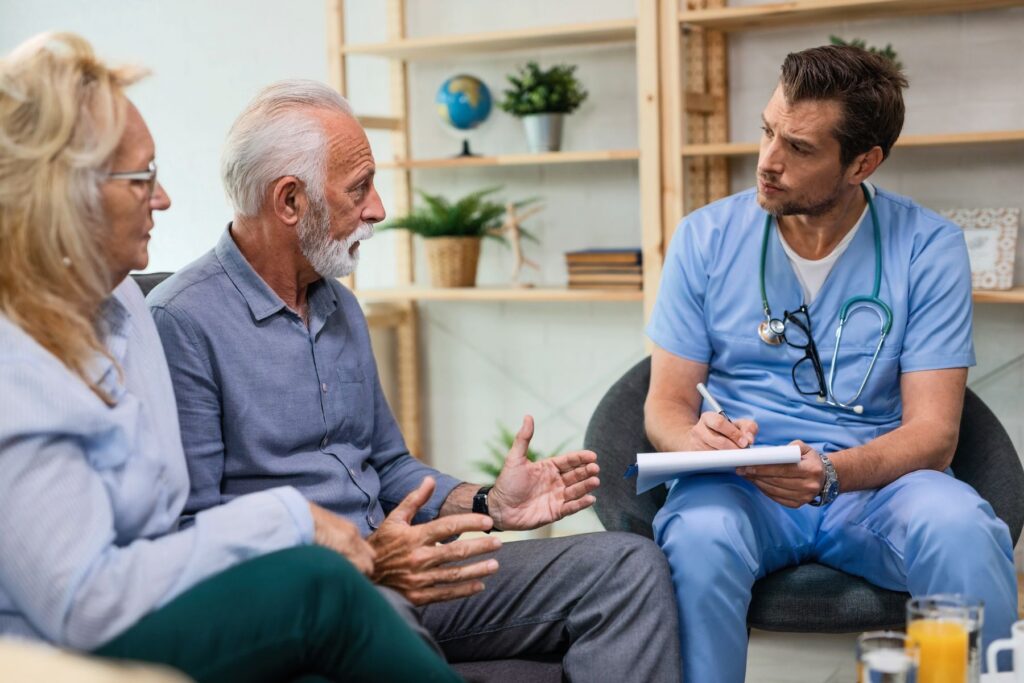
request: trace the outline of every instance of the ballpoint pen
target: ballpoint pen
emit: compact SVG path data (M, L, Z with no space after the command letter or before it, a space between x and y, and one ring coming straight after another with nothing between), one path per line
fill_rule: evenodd
M710 393L707 388L703 383L698 383L696 387L701 396L705 399L715 412L722 416L730 422L732 422L721 406L717 401Z

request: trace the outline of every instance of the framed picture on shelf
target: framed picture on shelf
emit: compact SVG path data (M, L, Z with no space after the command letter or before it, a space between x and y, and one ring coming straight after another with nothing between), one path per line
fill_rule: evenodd
M1015 256L1021 209L1017 208L981 208L977 209L955 209L943 211L941 214L964 229L969 252L973 289L1004 290L1012 288Z

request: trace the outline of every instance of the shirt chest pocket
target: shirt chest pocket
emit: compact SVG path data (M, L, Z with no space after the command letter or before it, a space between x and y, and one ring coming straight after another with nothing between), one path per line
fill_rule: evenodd
M346 367L338 366L336 370L335 386L327 389L327 402L333 415L331 437L334 442L349 443L361 448L367 447L372 439L373 416L373 397L369 380L361 367Z

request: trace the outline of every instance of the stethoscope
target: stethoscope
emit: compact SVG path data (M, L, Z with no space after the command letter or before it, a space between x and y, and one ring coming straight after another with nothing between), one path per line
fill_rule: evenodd
M862 183L861 187L867 202L873 226L875 261L874 284L872 294L854 296L846 300L840 307L838 325L835 332L836 340L826 384L827 396L818 395L818 401L834 407L850 410L859 414L863 412L863 405L851 405L859 398L865 387L886 337L892 326L893 317L890 307L879 298L882 268L882 257L880 227L872 196L866 185ZM833 388L839 350L844 326L852 313L862 308L873 311L880 319L880 336L866 373L855 394L845 401L837 400ZM772 214L767 214L765 219L760 262L760 291L765 319L758 324L758 335L768 345L779 345L785 338L786 321L772 316L766 292L765 277L768 248L773 218Z

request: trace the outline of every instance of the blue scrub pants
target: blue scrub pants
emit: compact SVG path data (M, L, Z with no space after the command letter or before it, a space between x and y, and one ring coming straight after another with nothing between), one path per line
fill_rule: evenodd
M684 681L741 683L745 676L747 645L746 619L754 581L784 567L812 560L862 577L875 585L916 595L939 593L963 593L984 600L983 646L1007 634L1016 617L1016 581L1011 540L1006 525L994 515L992 508L968 485L937 471L915 471L882 488L841 494L832 504L820 508L806 505L794 510L774 502L747 480L730 473L685 477L677 481L654 521L655 539L668 557L678 604Z

